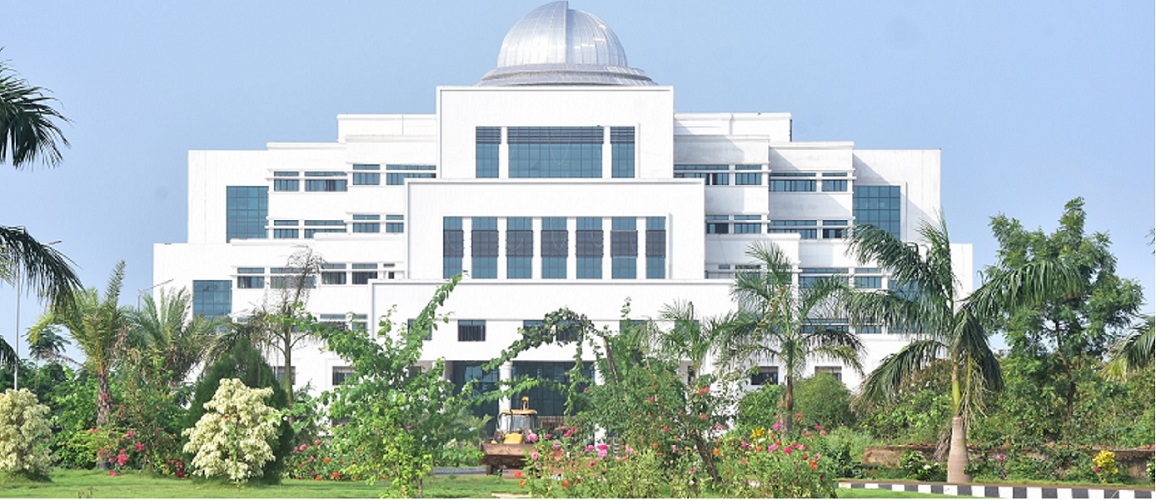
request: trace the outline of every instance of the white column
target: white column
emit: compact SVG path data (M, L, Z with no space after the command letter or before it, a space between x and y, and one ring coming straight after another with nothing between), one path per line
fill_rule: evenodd
M461 217L462 222L463 240L463 246L462 269L465 275L472 277L472 246L472 218L468 217Z
M542 279L542 274L541 270L542 262L541 248L542 246L542 230L543 226L541 217L535 217L531 219L532 223L533 245L531 260L531 277L534 279Z
M507 236L507 217L497 217L498 243L497 260L497 264L496 268L497 272L496 279L505 279L507 275L507 270L506 249L504 244Z
M567 271L567 279L570 280L576 279L577 275L577 261L578 259L576 250L577 230L577 225L576 218L572 217L567 217L567 229L568 236L567 240L568 244Z
M612 275L611 239L613 218L602 218L602 225L603 246L602 265L602 279L610 279Z
M512 379L512 369L513 367L512 362L506 362L499 367L499 377L500 387L502 382L506 382ZM511 401L509 397L502 397L498 402L499 412L503 410L511 410Z

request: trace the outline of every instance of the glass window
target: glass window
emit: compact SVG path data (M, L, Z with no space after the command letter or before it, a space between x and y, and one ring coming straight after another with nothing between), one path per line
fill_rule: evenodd
M295 192L300 190L300 181L297 179L274 179L274 191L279 192Z
M508 127L509 171L509 178L602 178L602 147L604 140L604 131L602 127Z
M762 185L762 173L740 173L742 172L736 174L735 185Z
M879 325L863 325L856 328L856 333L861 334L882 334L882 327Z
M856 288L869 289L882 289L882 276L855 276L854 281Z
M347 180L343 179L306 179L306 192L342 192L347 191Z
M486 339L486 324L485 320L458 320L458 342L484 342Z
M513 365L512 375L516 378L521 377L532 377L542 380L549 380L557 383L549 385L542 384L530 389L525 392L512 395L511 400L518 401L523 396L529 397L533 408L542 416L560 416L565 415L566 395L556 387L567 387L570 383L568 373L574 366L574 362L521 362L515 361ZM583 376L589 380L594 380L593 363L585 362L581 369Z
M347 283L347 273L343 272L337 272L323 271L321 275L323 285L343 285Z
M612 279L637 279L638 236L636 219L632 217L614 217L612 221L611 241Z
M856 224L872 225L890 233L896 238L900 237L901 212L902 200L900 186L865 186L855 185L853 192L853 213Z
M822 182L822 190L825 192L843 192L847 191L848 184L848 180L831 180L824 179Z
M602 279L602 274L603 241L602 218L590 218L584 217L577 219L576 244L577 269L576 276L580 279Z
M398 222L387 222L385 225L385 233L404 233L404 223Z
M462 217L444 217L443 222L443 278L451 278L459 274L461 274L464 254L464 233L462 229Z
M283 383L284 379L284 366L272 366L275 378L278 382ZM290 385L295 385L296 373L296 365L292 369L291 376Z
M352 223L352 229L353 233L379 233L381 229L380 223Z
M507 278L514 279L528 279L532 277L533 236L532 225L532 219L528 218L507 218L506 243L507 269Z
M353 185L380 185L380 173L374 172L353 172Z
M376 221L380 220L380 215L372 214L353 214L352 219L355 221Z
M666 253L666 224L665 217L647 217L646 222L646 267L647 279L665 279Z
M352 169L356 171L380 171L382 167L378 164L353 164Z
M769 190L773 192L812 192L816 191L816 180L806 180L780 179L770 178Z
M726 222L707 222L706 225L706 234L729 234L730 230L730 224Z
M778 367L774 366L760 366L757 373L752 374L750 385L764 385L768 384L773 385L777 385L779 381Z
M635 178L635 131L634 127L611 127L612 178Z
M541 244L540 250L542 258L542 279L567 279L568 239L567 219L563 218L556 218L548 217L542 219Z
M733 223L734 234L757 234L762 232L762 223Z
M273 232L273 239L295 239L299 238L299 230L294 228L294 229L275 228Z
M706 186L714 186L729 185L729 165L684 165L674 165L674 178L702 178Z
M823 374L827 374L833 376L837 380L841 380L841 367L837 366L815 366L815 375Z
M237 276L237 289L259 289L264 288L264 276Z
M268 212L268 188L264 186L227 186L226 209L226 242L236 239L267 239L266 227Z
M496 217L474 217L472 220L471 241L472 262L471 269L471 276L476 279L497 279L497 260L499 245Z
M354 373L352 368L347 366L332 367L332 374L331 385L335 387L344 383L347 379L351 379Z
M274 177L297 177L301 174L296 171L274 171Z
M802 239L817 239L818 235L818 230L814 228L817 224L817 221L811 220L773 220L769 222L768 233L792 233L799 234Z
M476 178L499 178L499 151L501 140L501 131L500 127L476 127Z
M378 272L374 271L370 272L364 271L352 271L351 283L355 285L363 285L368 284L369 281L378 277Z
M231 280L193 280L193 316L200 315L208 318L226 316L231 312Z

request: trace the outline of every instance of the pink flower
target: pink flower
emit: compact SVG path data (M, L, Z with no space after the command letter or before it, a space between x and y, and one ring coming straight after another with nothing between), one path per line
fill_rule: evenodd
M1001 453L996 455L998 456L996 457L997 461L1002 462L1006 461L1005 460L1005 458L1004 454Z
M131 429L127 431L124 437L127 438L133 438L135 435L135 431Z
M608 453L607 449L601 448L597 451L597 456L601 458L606 457Z
M142 452L143 451L145 447L143 443L134 443L134 451L138 452Z
M561 444L560 442L556 441L552 443L552 448L556 450L560 449L562 445Z
M649 403L655 403L655 398L653 397L647 397L646 400Z
M526 441L532 443L537 441L538 437L535 433L531 432L529 432L526 436Z
M774 425L773 423L772 429L776 431L780 430L782 427L779 423L775 423Z
M315 462L314 461L315 458L312 456L310 456L308 460L309 463Z
M625 445L625 450L627 454L631 454L635 452L634 451L629 445Z
M822 426L817 424L812 427L816 430L822 430Z
M677 453L678 449L676 445L671 445L671 449L672 453Z
M595 450L593 449L595 449L593 445L588 444L585 449L586 452L590 452Z
M117 475L117 471L113 470L110 470L108 474L110 476L115 476Z
M667 426L663 426L662 429L663 432L667 432L671 429Z
M536 450L532 450L530 456L531 460L535 461L539 459L539 454Z
M549 433L545 433L547 434L544 434L544 439L551 439L553 438L553 434Z
M608 445L604 443L600 443L595 447L599 450L603 450L603 451L608 449Z
M578 426L575 426L568 429L567 429L563 435L564 438L567 438L573 435L573 434L578 428Z
M307 449L307 445L305 444L301 444L299 448L299 451L304 451Z
M828 434L826 430L820 430L820 435L824 436Z
M707 414L703 413L700 413L699 417L701 420L705 420L708 418Z
M778 448L778 446L774 444L773 444L769 446L768 449L769 452L774 451Z
M1101 468L1097 466L1094 466L1093 468L1094 472L1095 472L1099 473L1101 470Z

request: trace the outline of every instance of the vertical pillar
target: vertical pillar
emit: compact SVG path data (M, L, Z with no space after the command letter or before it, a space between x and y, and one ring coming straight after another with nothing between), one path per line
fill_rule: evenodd
M499 384L500 386L512 379L512 369L513 367L512 362L506 362L499 367ZM504 397L498 400L499 411L511 409L511 401L509 397Z

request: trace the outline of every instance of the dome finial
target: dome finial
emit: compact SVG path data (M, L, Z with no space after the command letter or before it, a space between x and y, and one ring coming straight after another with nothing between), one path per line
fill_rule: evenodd
M654 84L644 72L628 65L625 51L614 32L603 21L589 13L569 9L567 1L563 0L546 4L528 13L511 28L503 41L496 67L484 76L478 86L556 85L596 85L649 86Z

